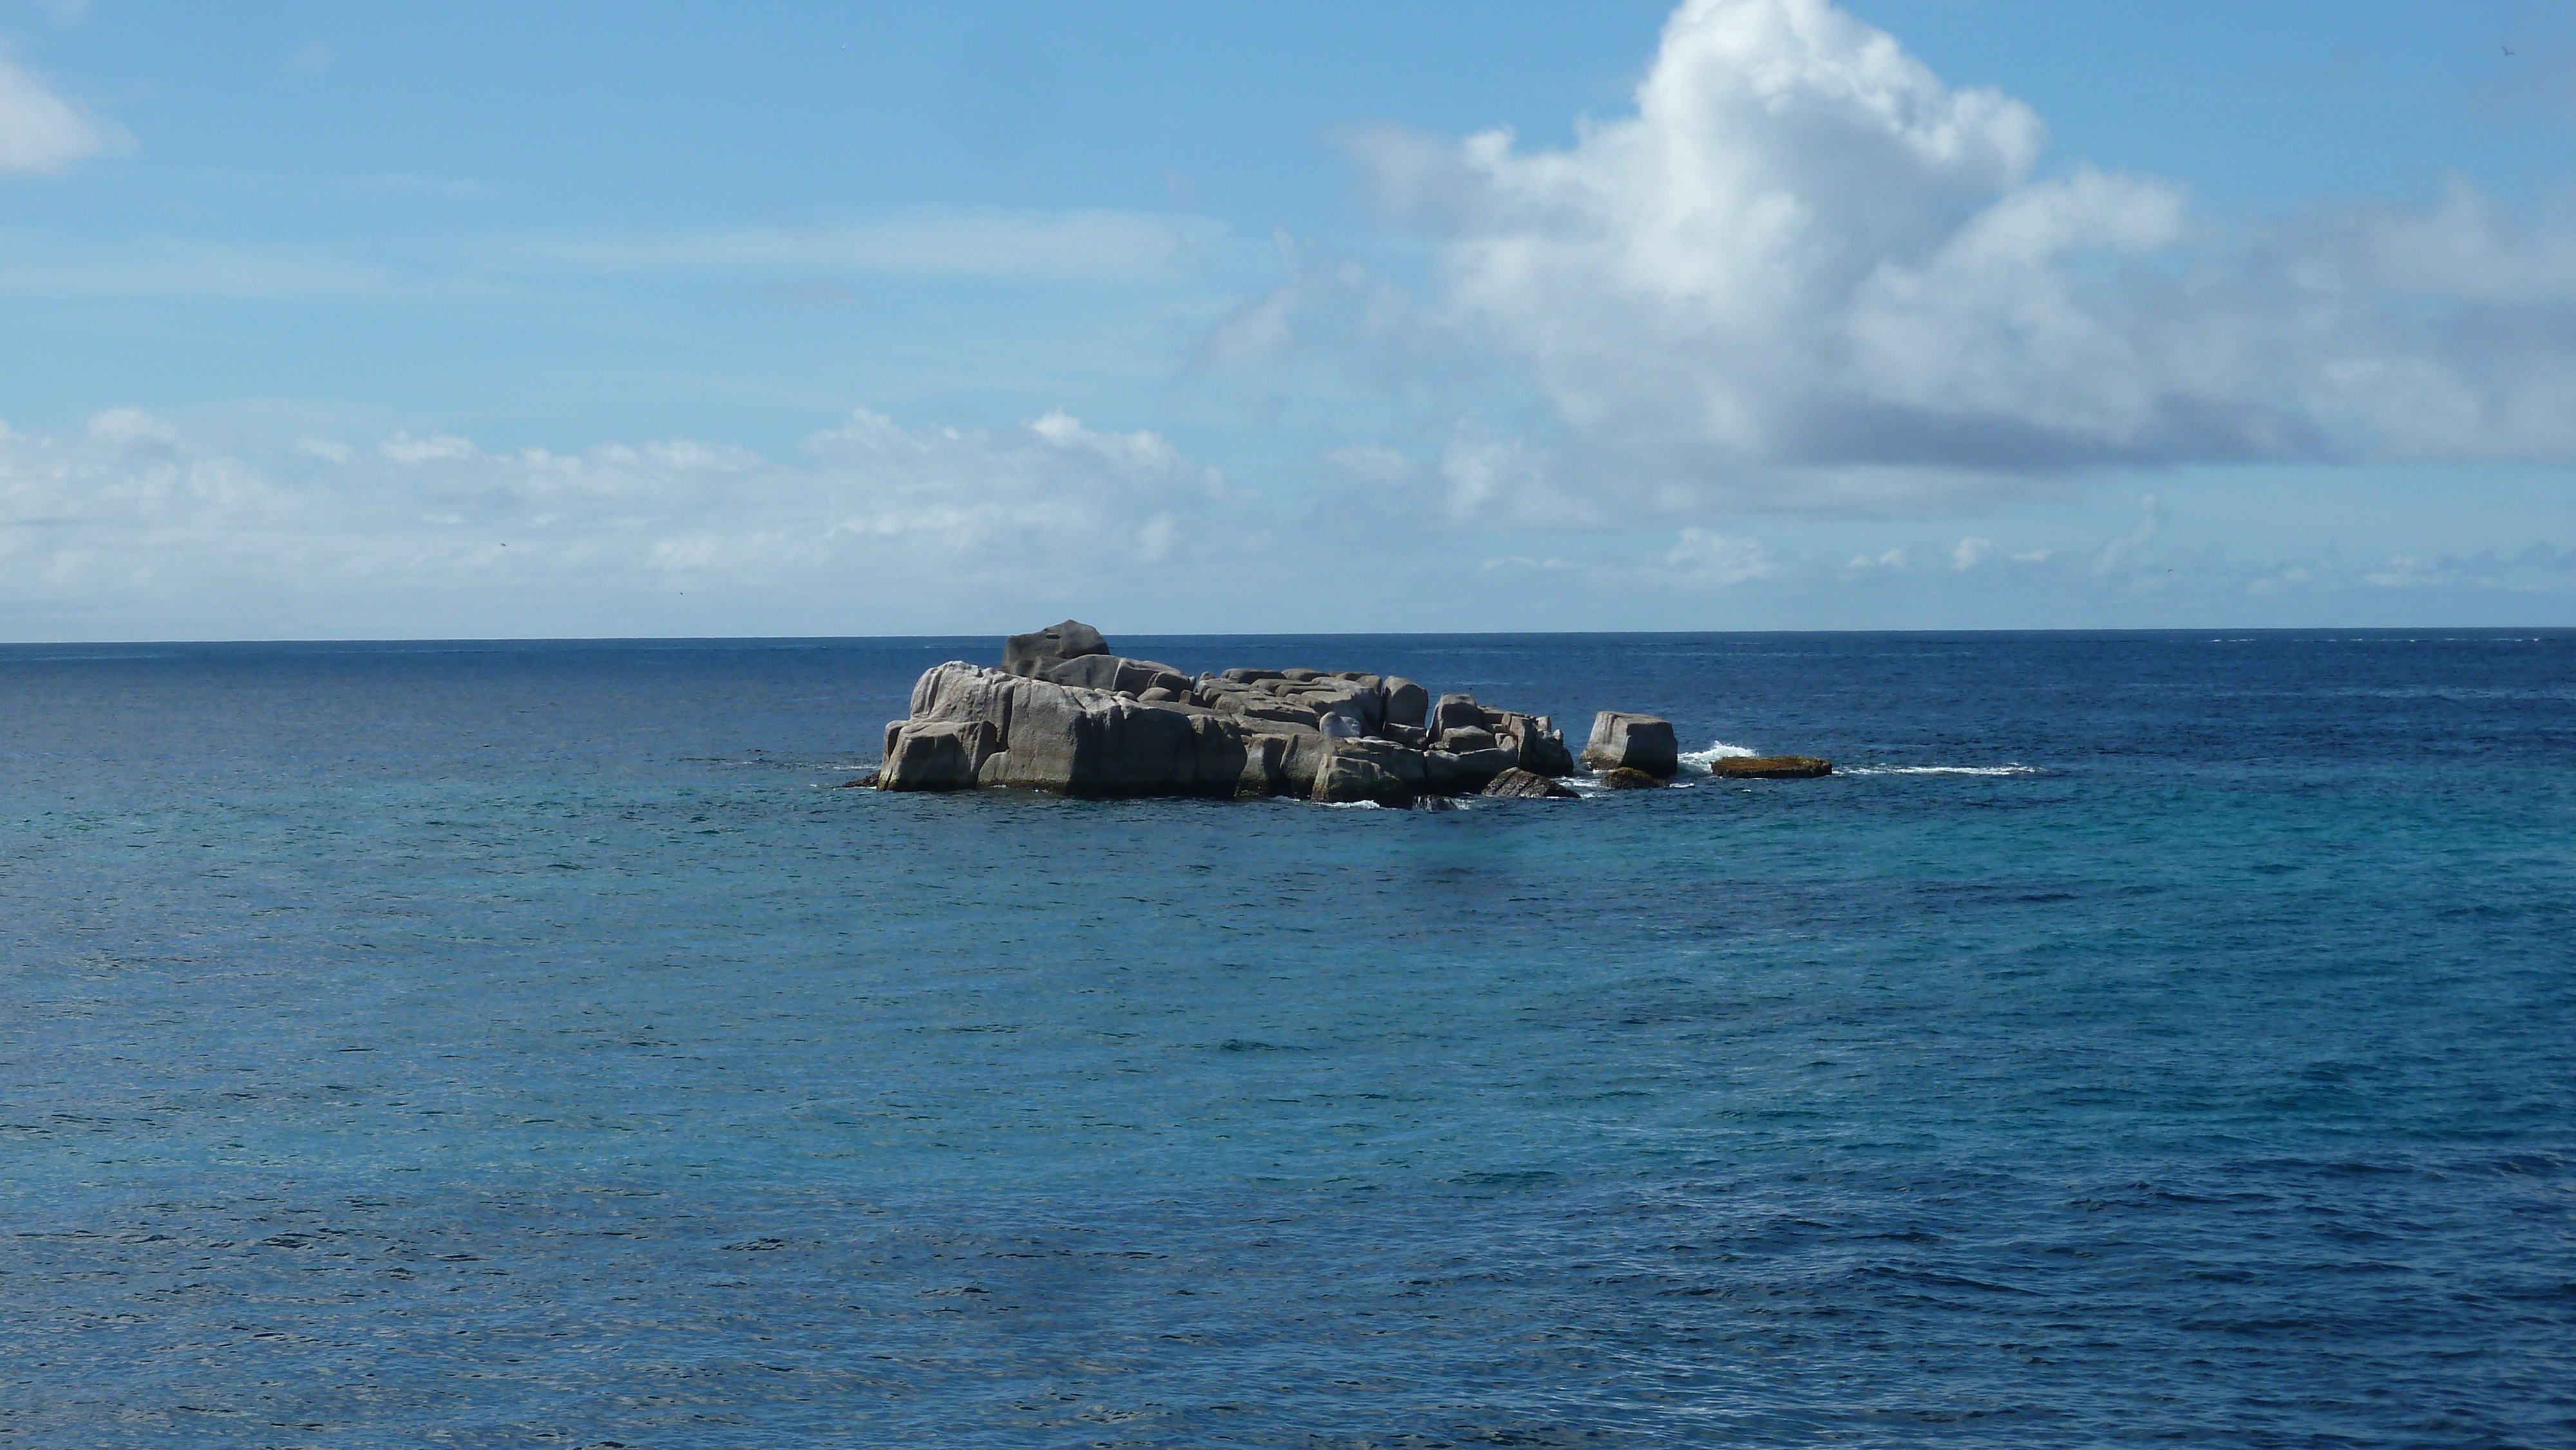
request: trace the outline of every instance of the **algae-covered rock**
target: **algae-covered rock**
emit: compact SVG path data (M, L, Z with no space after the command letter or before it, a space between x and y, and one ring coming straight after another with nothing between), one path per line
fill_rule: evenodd
M1715 763L1714 774L1722 778L1750 778L1773 779L1814 778L1831 774L1833 769L1831 762L1819 758L1792 755L1788 756L1722 758Z

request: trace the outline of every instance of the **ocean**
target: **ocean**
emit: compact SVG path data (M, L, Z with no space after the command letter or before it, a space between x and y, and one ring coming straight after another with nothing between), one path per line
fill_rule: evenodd
M1190 670L1264 664L1383 670L1583 728L1599 707L1665 714L1692 748L1826 755L1837 774L1426 811L847 790L927 664L998 658L999 639L0 647L0 1445L98 1447L2562 1446L2576 1444L2576 631L1120 638L1113 646Z

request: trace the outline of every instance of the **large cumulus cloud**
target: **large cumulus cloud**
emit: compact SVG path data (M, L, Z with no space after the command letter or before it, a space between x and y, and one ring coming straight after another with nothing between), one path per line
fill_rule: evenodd
M1452 141L1384 129L1359 135L1354 150L1385 205L1436 238L1442 311L1526 369L1572 438L1562 465L1604 490L1685 512L1713 501L1880 507L1979 495L2093 464L2271 458L2570 458L2576 449L2576 218L2517 215L2461 180L2430 205L2313 208L2273 222L2221 226L2165 181L2077 166L2044 167L2045 125L2028 106L1990 89L1953 89L1887 35L1822 0L1688 0L1669 20L1632 115L1583 126L1571 147L1528 150L1500 130Z

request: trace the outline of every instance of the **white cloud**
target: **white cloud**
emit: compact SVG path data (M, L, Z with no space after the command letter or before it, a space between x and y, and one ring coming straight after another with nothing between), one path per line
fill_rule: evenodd
M0 53L0 173L52 173L110 148L116 134L90 119L47 87L42 81Z
M2321 206L2235 233L2193 213L2177 186L2082 165L2040 174L2046 128L2030 107L1990 89L1952 89L1888 36L1821 0L1687 0L1670 18L1631 115L1584 124L1566 149L1524 149L1502 130L1451 142L1387 129L1351 143L1386 206L1437 240L1444 314L1520 364L1573 435L1556 466L1614 516L1748 504L1851 510L1846 484L1873 469L1881 505L1933 507L2093 464L2277 457L2576 457L2576 215L2521 216L2457 180L2430 207Z
M2135 555L2162 535L2167 518L2166 510L2156 493L2142 494L2139 501L2139 517L2129 530L2107 542L2094 557L2091 567L2095 576L2109 576L2131 564Z
M1877 522L1802 526L1792 549L1714 528L1600 532L1574 548L1530 536L1492 544L1514 517L1517 451L1461 436L1457 456L1481 459L1500 488L1463 526L1440 523L1445 473L1356 491L1416 495L1392 513L1271 513L1165 436L1093 427L1061 412L998 428L927 428L859 410L786 459L702 439L612 442L576 451L495 448L433 428L354 438L291 433L273 447L125 407L54 434L0 430L0 633L15 639L857 634L999 631L1069 614L1137 628L1291 632L1384 628L1389 620L1460 630L1668 626L1780 627L2422 621L2429 615L2510 623L2563 619L2576 591L2576 552L2536 543L2508 557L2376 546L2362 564L2333 557L2232 559L2210 543L2177 543L2160 500L2143 497L2133 525L2073 534L1998 569L1980 540L1894 539Z
M1418 474L1419 468L1412 458L1397 450L1381 444L1369 443L1348 446L1330 451L1323 455L1326 462L1363 481L1381 484L1396 484L1409 481Z
M1552 530L1600 527L1608 521L1588 500L1576 496L1561 483L1563 472L1545 452L1520 439L1494 439L1472 428L1462 428L1451 437L1440 460L1444 512L1451 523L1470 526Z
M0 233L0 297L67 299L162 297L277 299L290 298L353 298L395 295L450 297L491 294L491 284L470 278L426 281L409 278L392 268L302 246L236 245L164 240L81 246L21 233Z
M1664 559L1666 565L1712 584L1733 585L1776 576L1786 572L1788 565L1756 540L1745 538L1730 538L1708 530L1687 527Z
M1968 536L1961 539L1951 552L1953 568L1960 571L1972 570L1994 554L1995 546L1991 540L1982 537Z
M1097 431L1060 412L1002 429L911 429L865 410L811 438L801 463L692 440L605 444L579 452L487 450L457 435L396 433L367 448L310 436L269 456L244 453L132 408L100 413L76 436L0 432L0 616L41 638L193 631L227 634L650 633L670 629L672 602L693 593L774 620L781 612L900 631L974 613L979 591L993 612L1040 613L1070 597L1124 594L1191 561L1238 526L1224 479L1154 433Z
M610 273L788 267L916 277L1117 285L1168 283L1185 275L1194 255L1227 239L1227 227L1207 218L1100 209L1043 212L998 210L927 209L856 222L802 227L735 228L622 238L535 238L494 249L495 264L520 270Z
M841 225L729 229L637 237L582 235L478 239L365 254L299 245L229 244L164 238L78 245L27 232L0 232L0 295L66 299L106 297L325 298L481 298L534 293L563 276L637 276L689 272L767 277L791 270L806 293L841 287L833 275L1167 290L1204 285L1194 268L1229 237L1222 224L1204 219L1092 210L1059 212L924 211ZM357 188L456 198L477 194L476 182L380 174L351 182ZM5 120L5 77L0 77L0 120ZM0 170L6 170L6 135L0 135Z

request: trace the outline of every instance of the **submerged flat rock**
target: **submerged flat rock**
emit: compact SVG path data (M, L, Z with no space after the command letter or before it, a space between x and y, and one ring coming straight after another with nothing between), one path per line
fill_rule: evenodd
M1788 755L1764 757L1730 757L1718 759L1713 772L1721 778L1756 778L1777 779L1821 777L1832 773L1832 763L1821 758Z

